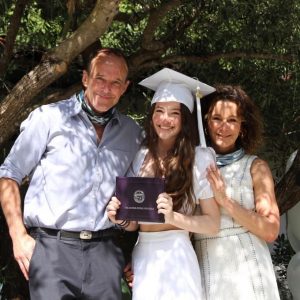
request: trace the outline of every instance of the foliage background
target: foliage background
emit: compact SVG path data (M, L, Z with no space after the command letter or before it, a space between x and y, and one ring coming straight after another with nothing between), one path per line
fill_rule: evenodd
M120 105L120 109L142 122L151 94L137 85L140 80L165 66L175 69L212 85L217 83L236 84L241 85L261 108L265 122L265 144L258 154L269 162L276 182L283 176L287 158L299 145L300 70L299 61L300 31L300 0L213 0L209 1L197 0L152 0L125 0L119 2L119 11L103 35L98 38L92 46L104 46L121 48L128 57L132 82ZM14 89L22 79L60 45L72 36L88 17L97 3L107 1L79 0L52 0L48 1L34 0L22 0L8 1L0 0L0 50L0 62L7 62L7 67L0 71L0 119L6 115L2 111L7 97L14 94ZM21 105L21 98L15 97L14 102L15 107L21 107L23 120L35 106L45 103L45 99L58 100L60 95L80 88L81 71L84 63L84 52L67 64L67 72L31 97L28 106ZM3 217L0 214L0 299L10 299L15 296L26 299L27 289L12 256L10 241ZM285 268L293 252L286 240L277 240L278 252L273 258L276 266L280 266L279 277L283 293L282 299L290 299L285 279ZM16 112L6 128L13 129L9 139L1 141L4 130L0 128L0 163L3 161L17 135L20 121ZM25 6L10 57L6 56L8 31L13 21L12 17L16 8L21 4ZM34 89L32 85L25 89Z

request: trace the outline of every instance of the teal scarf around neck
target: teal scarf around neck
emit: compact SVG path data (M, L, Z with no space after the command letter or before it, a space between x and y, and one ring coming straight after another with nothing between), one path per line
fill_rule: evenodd
M245 152L243 148L241 148L231 153L226 154L224 155L220 154L216 154L216 159L217 165L220 169L221 168L234 162L237 161L242 158L245 154Z
M77 99L81 104L81 106L84 112L85 112L92 123L95 124L99 125L104 126L111 120L114 115L116 110L115 107L110 108L108 111L102 113L98 113L93 110L90 106L85 99L84 95L84 91L82 90L80 93L76 94Z

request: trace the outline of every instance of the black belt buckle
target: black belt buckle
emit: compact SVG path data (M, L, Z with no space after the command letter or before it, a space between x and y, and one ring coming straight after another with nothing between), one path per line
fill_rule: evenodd
M79 238L82 240L91 240L93 236L92 237L92 232L87 230L82 230L79 235Z

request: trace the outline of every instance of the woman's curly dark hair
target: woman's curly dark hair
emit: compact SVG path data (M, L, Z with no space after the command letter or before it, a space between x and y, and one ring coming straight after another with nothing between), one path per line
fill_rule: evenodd
M144 146L148 148L154 160L155 176L160 177L165 177L166 183L166 192L172 197L174 210L177 211L182 208L189 210L190 208L194 209L195 205L193 199L194 199L193 184L193 170L195 151L197 132L195 119L186 106L181 103L181 112L182 128L176 139L174 147L168 154L164 162L164 170L162 170L157 156L157 147L158 137L154 129L152 118L155 109L155 105L152 105L150 112L146 120L145 128L146 136L144 142Z
M257 149L262 143L262 138L263 126L261 114L258 108L252 100L240 86L224 85L216 85L216 91L213 93L205 97L201 100L204 125L207 132L207 121L217 101L230 101L236 103L238 107L238 113L242 120L240 133L239 137L237 141L237 146L243 148L247 154L254 154ZM209 134L206 134L207 141L210 142Z

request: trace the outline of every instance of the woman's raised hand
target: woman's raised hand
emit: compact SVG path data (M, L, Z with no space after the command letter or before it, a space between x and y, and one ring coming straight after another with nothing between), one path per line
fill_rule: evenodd
M225 206L225 202L229 199L227 199L226 190L226 186L220 171L216 165L212 165L207 168L207 178L211 185L211 187L213 191L216 202L221 206Z

